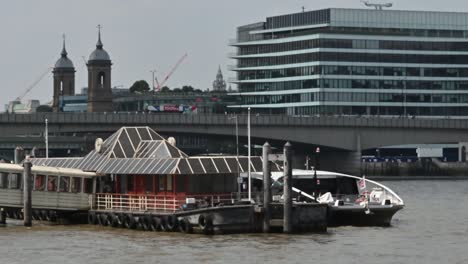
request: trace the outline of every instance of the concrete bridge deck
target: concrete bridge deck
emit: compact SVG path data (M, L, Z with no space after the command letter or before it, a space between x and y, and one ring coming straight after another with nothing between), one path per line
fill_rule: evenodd
M359 151L383 146L407 144L452 143L468 141L468 120L460 119L424 119L368 117L337 117L333 116L307 117L276 115L251 115L252 138L270 140L291 141L300 143L317 145L350 151ZM162 133L179 133L230 136L235 136L235 120L229 120L227 115L183 114L112 113L45 113L23 114L6 114L0 114L1 137L39 134L44 131L44 122L47 117L49 124L49 131L57 133L81 133L112 132L123 126L149 126ZM247 115L238 115L239 136L246 136Z

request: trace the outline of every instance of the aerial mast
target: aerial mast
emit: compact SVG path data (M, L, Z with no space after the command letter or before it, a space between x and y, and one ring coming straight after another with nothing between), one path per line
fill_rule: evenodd
M391 8L393 5L394 4L390 2L388 3L372 3L369 1L360 1L365 4L364 5L368 7L372 7L376 9L377 10L383 10L384 6L386 8Z

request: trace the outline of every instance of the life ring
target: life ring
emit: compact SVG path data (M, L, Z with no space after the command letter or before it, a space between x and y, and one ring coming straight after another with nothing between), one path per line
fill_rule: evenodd
M180 220L179 223L178 228L179 226L179 231L183 233L193 233L193 228L188 218L184 218Z
M95 225L97 223L96 220L96 214L94 213L88 213L88 224Z
M206 234L211 232L212 230L213 232L213 216L210 214L201 214L199 217L198 222L200 229Z

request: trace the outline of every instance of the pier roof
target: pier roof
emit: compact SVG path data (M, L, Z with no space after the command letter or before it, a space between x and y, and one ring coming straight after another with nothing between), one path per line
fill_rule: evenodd
M248 157L242 156L220 156L190 157L175 146L171 145L167 140L162 137L149 127L122 127L101 144L97 144L96 149L92 151L84 157L80 158L39 158L33 159L34 166L42 166L79 169L79 170L95 172L98 174L129 174L146 175L169 174L217 174L242 173L248 171ZM251 172L262 172L262 158L256 156L250 159ZM272 167L272 171L279 171L280 167L275 163Z

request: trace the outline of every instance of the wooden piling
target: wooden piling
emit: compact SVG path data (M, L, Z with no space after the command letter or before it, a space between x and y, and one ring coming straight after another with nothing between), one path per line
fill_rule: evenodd
M270 232L270 220L271 216L270 212L271 194L271 169L269 159L269 155L271 152L271 146L267 141L263 146L263 207L264 211L263 226L263 232L266 233Z
M284 200L283 223L283 233L292 233L292 146L288 141L284 147L284 185L283 194Z
M23 164L24 169L23 176L23 199L24 203L23 206L24 226L29 227L33 226L32 225L32 174L31 172L32 164L28 156L26 158Z

